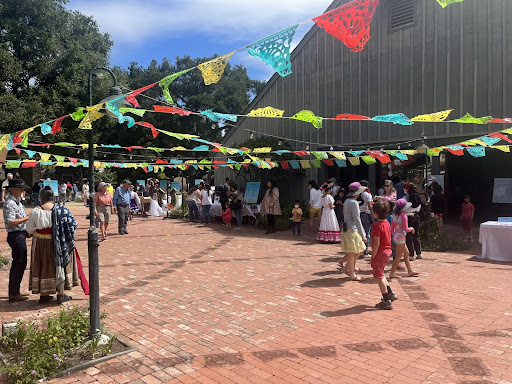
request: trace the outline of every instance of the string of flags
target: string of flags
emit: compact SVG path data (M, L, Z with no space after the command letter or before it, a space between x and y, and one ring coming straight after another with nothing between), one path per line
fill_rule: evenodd
M417 149L403 150L311 151L272 150L271 148L242 148L238 149L222 147L219 143L212 143L196 137L184 138L181 139L200 140L216 147L218 152L226 154L247 157L241 161L237 161L228 156L226 160L216 159L189 159L191 160L157 158L152 162L107 162L97 161L93 164L95 168L140 168L147 172L160 172L166 168L186 170L191 167L195 169L217 169L221 167L227 167L235 169L247 168L252 165L259 168L268 169L279 167L283 169L299 169L320 168L323 164L330 166L346 167L349 162L353 167L364 163L368 165L377 163L386 164L390 163L392 157L402 161L408 161L409 157L418 154ZM426 153L430 156L439 156L443 150L457 156L464 156L464 151L476 158L485 157L487 148L496 149L510 154L511 140L507 134L512 134L512 127L507 129L471 139L451 145L429 148ZM26 149L14 148L19 156L23 150L29 159L6 160L6 168L29 168L40 164L47 167L65 167L90 166L87 160L35 151ZM274 161L268 157L263 159L258 156L268 156L272 153L277 155L292 154L298 156L301 160L290 160ZM100 145L105 148L129 148L116 145ZM76 145L71 143L55 143L56 146L63 146ZM134 146L130 149L154 149ZM46 146L50 144L42 143L29 145ZM502 141L506 141L508 145L496 145ZM40 160L33 159L36 154L40 155ZM312 156L316 159L302 159L307 156ZM83 148L87 148L87 144L79 144ZM51 160L52 156L55 161Z

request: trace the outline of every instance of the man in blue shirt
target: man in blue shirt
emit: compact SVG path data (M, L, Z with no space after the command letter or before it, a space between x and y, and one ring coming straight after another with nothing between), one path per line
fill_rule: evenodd
M113 200L114 214L117 210L118 216L118 231L120 235L128 234L126 228L130 210L131 189L130 191L131 182L128 180L124 180L122 184L116 189L114 195Z
M406 194L404 189L405 185L405 183L407 180L407 176L404 172L401 177L401 181L399 183L395 184L395 188L397 192L397 200L405 197Z

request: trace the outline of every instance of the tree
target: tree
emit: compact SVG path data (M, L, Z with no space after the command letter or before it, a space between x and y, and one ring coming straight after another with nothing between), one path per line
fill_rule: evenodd
M95 66L108 65L108 58L112 42L107 34L100 33L97 24L92 18L65 8L66 0L2 0L0 7L0 60L3 64L0 73L0 117L3 133L8 133L23 129L56 118L73 111L79 106L87 105L87 83L88 71ZM72 135L75 140L85 138L85 133L74 130L63 130L58 139L63 140ZM102 90L101 94L107 94L108 84L98 83L95 88Z

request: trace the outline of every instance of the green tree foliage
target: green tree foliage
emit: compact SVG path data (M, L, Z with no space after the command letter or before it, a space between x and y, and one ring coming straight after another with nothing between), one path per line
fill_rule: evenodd
M89 69L96 66L108 64L108 57L112 42L107 34L100 33L96 22L91 18L80 13L67 10L64 6L65 0L3 0L0 4L0 62L3 66L0 70L0 119L2 123L2 133L8 133L23 129L74 111L78 105L87 105L87 78ZM65 140L69 131L64 130L58 139ZM77 140L77 132L72 132L73 137ZM78 136L85 138L85 134L81 132Z

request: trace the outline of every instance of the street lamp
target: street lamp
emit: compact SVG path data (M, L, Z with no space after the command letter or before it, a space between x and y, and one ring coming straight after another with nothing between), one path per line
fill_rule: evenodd
M91 127L88 140L89 176L88 180L89 186L89 207L90 225L88 233L88 249L89 271L89 279L90 291L89 295L90 305L90 338L98 337L100 330L99 286L98 234L96 230L95 219L94 192L94 139L92 125ZM92 80L94 76L101 78L101 74L94 73L100 70L109 73L113 80L113 85L109 91L109 96L100 102L106 102L119 97L122 93L121 89L117 86L117 80L114 74L110 69L103 67L95 67L89 71L88 86L89 106L93 106L92 93Z
M417 153L426 155L425 156L425 160L424 179L424 185L423 185L425 193L425 197L427 198L428 194L428 166L429 160L428 151L430 148L426 145L425 141L427 137L426 136L424 132L423 131L421 141L421 145L417 147L416 148Z

